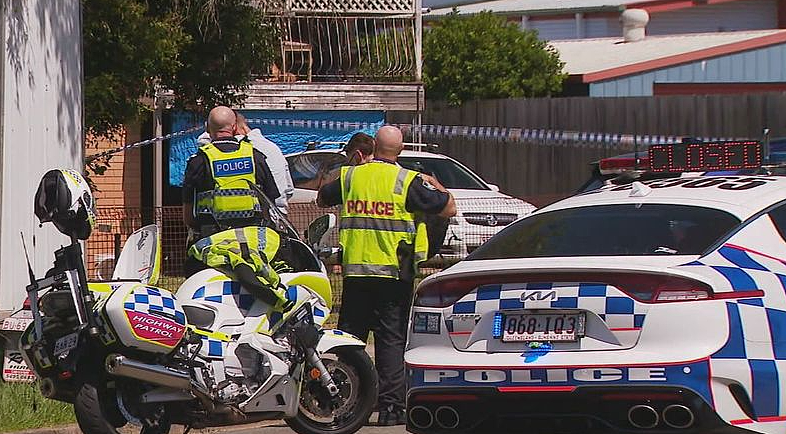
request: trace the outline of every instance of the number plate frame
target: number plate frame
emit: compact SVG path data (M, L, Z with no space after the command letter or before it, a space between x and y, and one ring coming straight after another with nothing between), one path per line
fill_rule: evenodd
M77 347L79 340L79 334L80 333L76 332L63 336L56 341L53 351L54 356L58 356L71 350Z
M576 342L586 335L586 312L579 310L558 310L548 309L544 310L538 309L536 310L514 311L499 311L502 315L502 332L499 340L505 343L514 343L521 342L525 343L532 342ZM554 337L542 332L531 335L531 337L524 334L515 333L511 334L507 332L507 319L512 316L526 317L527 316L546 316L555 317L564 315L576 317L577 324L574 333L563 338L554 339ZM520 339L511 339L510 336L520 336Z

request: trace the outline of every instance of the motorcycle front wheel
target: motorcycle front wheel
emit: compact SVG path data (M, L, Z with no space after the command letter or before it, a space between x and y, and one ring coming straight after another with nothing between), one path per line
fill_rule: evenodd
M286 420L287 425L299 434L353 434L366 424L372 412L377 399L378 389L378 380L376 371L370 358L363 348L355 347L338 347L322 355L322 360L339 389L339 394L332 398L318 379L313 379L306 373L301 392L299 410L297 416Z

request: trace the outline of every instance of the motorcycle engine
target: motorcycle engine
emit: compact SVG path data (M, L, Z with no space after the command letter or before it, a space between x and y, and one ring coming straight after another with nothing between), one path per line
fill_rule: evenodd
M224 360L224 366L225 380L219 382L219 398L225 402L239 402L249 398L264 382L271 374L271 367L268 355L257 351L247 344L230 344Z

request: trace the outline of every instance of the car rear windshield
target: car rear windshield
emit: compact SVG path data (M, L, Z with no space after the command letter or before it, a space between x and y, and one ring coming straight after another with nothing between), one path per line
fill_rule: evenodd
M741 220L730 214L720 210L695 206L660 204L617 204L563 209L530 216L507 227L468 256L467 260L545 257L592 256L696 255L705 251L738 224Z
M466 169L447 158L440 158L418 157L406 156L408 157L399 157L398 163L405 168L432 175L436 177L439 182L449 189L489 190L488 186L483 183L478 177Z

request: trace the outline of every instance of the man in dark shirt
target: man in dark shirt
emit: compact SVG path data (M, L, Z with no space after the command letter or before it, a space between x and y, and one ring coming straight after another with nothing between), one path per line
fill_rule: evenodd
M405 423L404 409L406 388L406 379L403 360L406 337L406 329L416 270L416 248L414 244L399 243L394 249L398 257L397 266L382 266L373 262L367 263L367 269L380 271L365 271L355 274L347 269L348 254L357 257L358 249L378 250L374 244L356 245L341 243L344 249L344 274L342 300L339 316L339 328L355 335L365 341L372 329L375 336L376 365L379 376L379 425L399 425ZM407 184L405 179L412 179L407 188L404 206L406 212L399 217L407 217L410 221L394 220L398 223L410 224L413 214L439 215L448 218L456 214L455 202L451 194L433 178L422 174L409 178L412 174L397 165L396 160L404 146L401 133L396 127L384 126L377 134L374 160L356 169L349 182L349 175L342 176L346 192L342 192L342 178L325 185L319 190L317 204L324 207L344 204L348 199L342 196L355 197L363 190L363 182L379 182L383 189L390 187L389 198L376 200L390 201L390 207L400 206L392 183L386 178L398 171L402 186ZM367 256L380 258L380 252L391 251L390 246L380 246L379 251ZM341 231L357 229L349 226L341 226ZM375 226L379 231L385 231L384 225ZM349 242L354 238L348 236L345 240ZM391 166L399 168L391 172ZM380 236L380 240L390 237ZM373 235L365 240L373 239Z
M206 153L200 149L188 160L182 189L183 211L183 220L193 234L189 240L189 245L198 239L212 235L220 229L218 222L209 214L201 213L195 215L194 204L198 193L214 190L216 186ZM219 106L211 110L208 117L207 130L210 135L212 144L220 151L224 153L236 152L241 148L240 142L235 138L237 130L235 113L229 107ZM274 200L280 195L275 183L274 179L262 153L254 148L253 153L254 173L255 183L269 199ZM238 227L262 224L259 217L253 218L242 218L220 222L223 226ZM187 259L185 266L187 276L201 268L196 262Z

